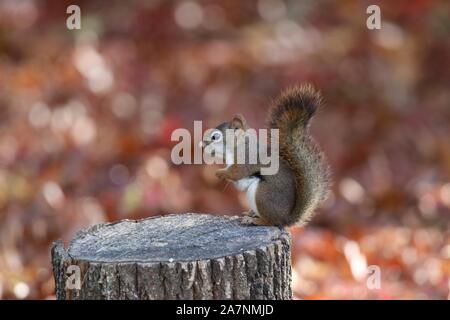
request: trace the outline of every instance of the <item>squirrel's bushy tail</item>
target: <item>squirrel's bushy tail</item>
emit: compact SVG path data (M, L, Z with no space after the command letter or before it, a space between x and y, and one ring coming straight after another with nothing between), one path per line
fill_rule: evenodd
M269 114L270 127L279 129L280 156L286 161L288 165L294 172L297 196L295 206L290 216L288 224L292 224L296 223L303 224L309 220L318 204L326 198L329 186L329 169L322 153L308 132L308 126L309 122L321 104L322 100L320 93L315 90L310 84L290 88L282 92L275 100Z

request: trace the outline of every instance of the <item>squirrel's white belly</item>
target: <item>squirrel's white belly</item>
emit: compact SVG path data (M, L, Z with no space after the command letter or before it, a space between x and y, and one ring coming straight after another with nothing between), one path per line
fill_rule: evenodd
M236 188L242 191L246 191L246 194L249 205L251 210L252 210L256 213L258 213L258 211L256 205L256 192L259 182L259 178L255 177L248 177L234 182Z

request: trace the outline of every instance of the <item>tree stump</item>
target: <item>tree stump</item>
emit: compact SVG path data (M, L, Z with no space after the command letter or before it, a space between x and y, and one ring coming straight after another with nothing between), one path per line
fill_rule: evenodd
M284 229L276 227L246 226L241 224L237 217L221 217L203 214L180 214L145 219L136 221L125 220L114 223L99 224L79 232L65 251L61 241L56 241L52 248L52 260L57 299L291 299L292 295L291 289L290 236Z

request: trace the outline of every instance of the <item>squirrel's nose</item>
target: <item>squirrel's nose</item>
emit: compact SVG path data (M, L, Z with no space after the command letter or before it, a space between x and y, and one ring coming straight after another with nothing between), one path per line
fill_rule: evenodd
M205 143L202 141L199 142L199 147L202 148L205 146Z

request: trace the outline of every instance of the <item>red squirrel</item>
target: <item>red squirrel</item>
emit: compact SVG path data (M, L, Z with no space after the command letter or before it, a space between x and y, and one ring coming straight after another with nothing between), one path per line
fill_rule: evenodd
M236 146L240 143L247 143L245 139L239 139L238 130L245 132L248 128L245 118L241 115L236 115L231 121L223 123L217 127L203 139L202 145L213 151L216 157L223 158L227 166L217 171L216 176L220 179L232 181L238 189L246 192L248 201L251 209L245 213L241 221L245 224L286 226L303 225L310 220L316 208L327 196L329 185L329 167L321 151L308 132L309 122L323 101L320 94L311 85L307 84L290 88L282 92L273 102L269 114L269 128L279 129L279 168L277 173L268 175L262 173L263 164L257 160L254 164L246 163L242 164L236 163ZM228 149L226 130L230 129L235 131L233 147ZM245 145L245 150L253 150Z

